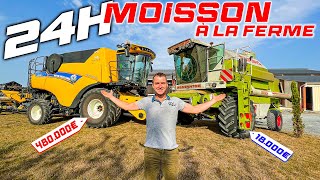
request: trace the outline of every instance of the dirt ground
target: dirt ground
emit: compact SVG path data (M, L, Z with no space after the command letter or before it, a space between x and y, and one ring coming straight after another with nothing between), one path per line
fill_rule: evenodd
M144 122L126 120L118 123L113 127L102 129L92 129L85 127L78 133L47 151L41 154L37 153L30 143L53 129L66 122L66 119L56 119L53 123L40 126L31 125L24 114L16 114L2 113L0 117L0 157L0 179L101 179L143 179L143 145L146 132ZM320 179L320 137L306 134L301 139L294 138L290 132L275 132L262 129L255 130L262 132L292 150L294 153L291 159L285 163L275 157L248 139L234 139L225 137L220 133L216 123L212 122L196 122L191 126L177 126L177 140L179 147L180 164L179 169L179 179L306 179Z

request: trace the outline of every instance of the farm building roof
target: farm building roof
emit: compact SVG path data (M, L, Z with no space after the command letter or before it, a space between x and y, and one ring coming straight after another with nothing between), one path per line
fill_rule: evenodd
M305 68L290 68L286 69L270 69L268 70L277 76L282 75L282 76L291 75L319 75L320 77L320 71L316 70L312 70Z

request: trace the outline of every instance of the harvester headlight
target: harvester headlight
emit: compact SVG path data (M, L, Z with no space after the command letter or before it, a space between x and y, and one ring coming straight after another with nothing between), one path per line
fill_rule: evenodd
M212 83L212 87L214 88L218 85L216 83Z
M143 113L139 113L139 118L143 118L144 117Z

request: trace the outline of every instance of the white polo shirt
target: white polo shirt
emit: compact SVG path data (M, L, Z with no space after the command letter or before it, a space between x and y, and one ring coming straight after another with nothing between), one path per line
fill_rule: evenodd
M165 100L162 103L155 99L155 96L150 97L146 97L138 101L137 102L138 108L146 111L146 126L147 130L145 146L147 147L161 149L167 149L169 150L177 148L178 146L176 142L176 128L178 113L178 111L183 109L186 103L180 99L176 97L170 97L167 95Z

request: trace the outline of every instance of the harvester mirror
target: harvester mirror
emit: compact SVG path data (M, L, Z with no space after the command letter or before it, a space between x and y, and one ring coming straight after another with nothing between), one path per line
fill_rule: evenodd
M130 44L125 44L124 47L125 51L125 55L126 57L130 57L130 51L129 53L130 48Z
M244 72L246 69L247 63L247 59L245 58L240 58L239 61L238 65L238 69L240 72Z

